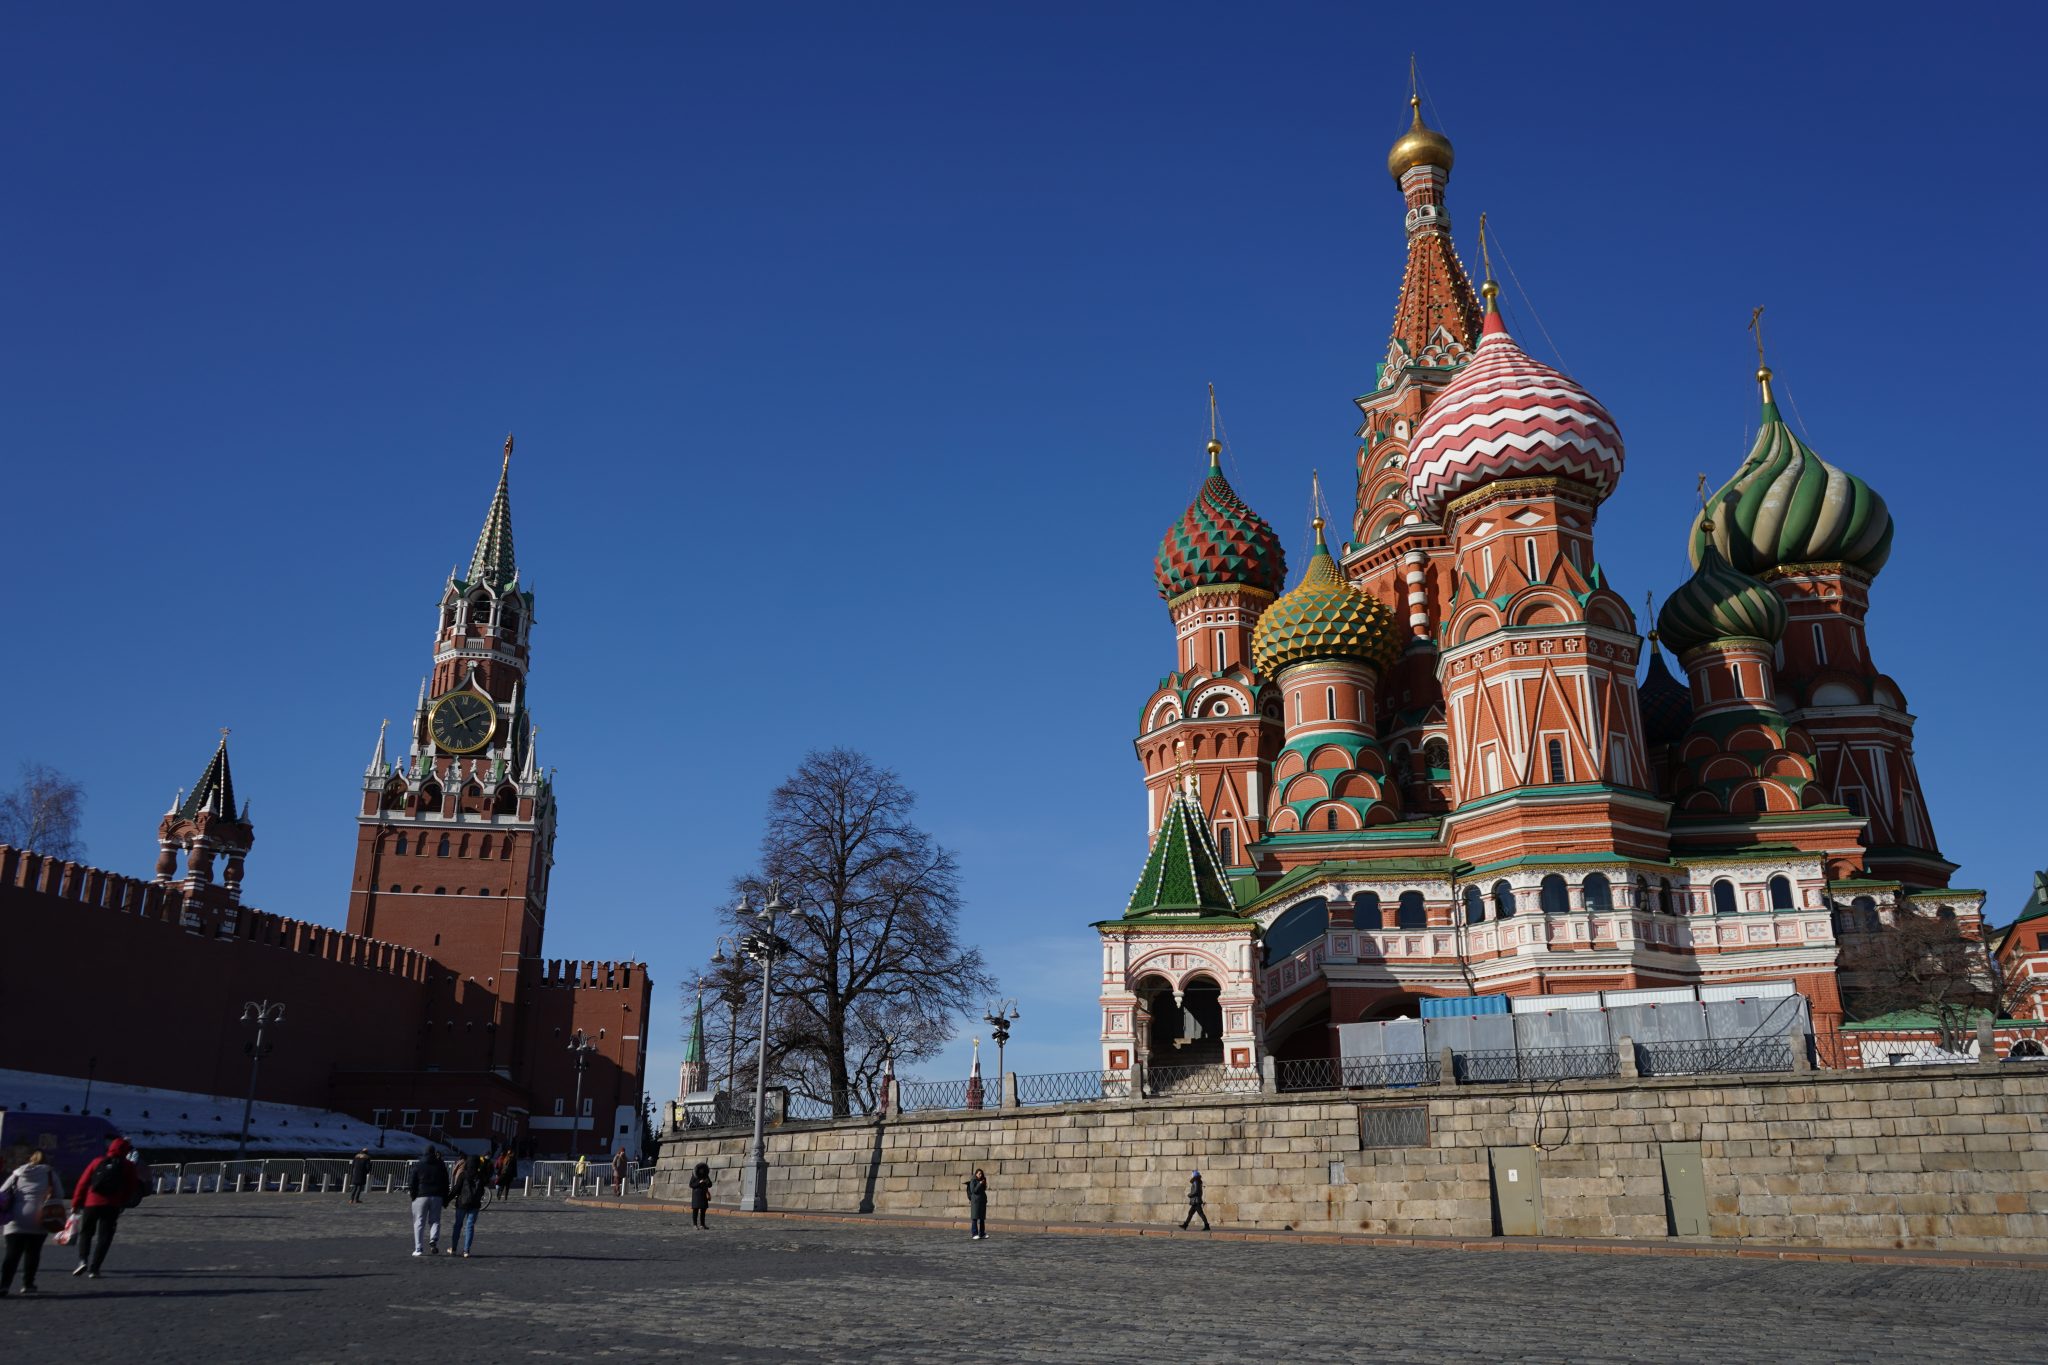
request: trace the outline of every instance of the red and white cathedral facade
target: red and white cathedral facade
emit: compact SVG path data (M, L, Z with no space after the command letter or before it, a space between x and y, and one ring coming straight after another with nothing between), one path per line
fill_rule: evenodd
M1502 322L1490 280L1475 289L1453 245L1446 196L1453 148L1417 111L1388 161L1404 202L1407 258L1386 355L1358 406L1356 503L1348 535L1318 519L1309 562L1290 588L1280 538L1229 486L1211 441L1209 479L1161 544L1155 573L1176 633L1173 668L1146 702L1136 746L1147 789L1152 859L1123 916L1100 923L1104 1065L1227 1064L1335 1055L1335 1025L1416 1014L1422 997L1543 994L1791 980L1808 1000L1823 1061L1838 1061L1843 941L1909 914L1952 915L1976 933L1983 893L1951 889L1918 779L1904 693L1870 655L1863 622L1893 534L1884 501L1862 481L1821 459L1781 421L1763 368L1760 434L1689 533L1694 574L1644 623L1598 563L1598 511L1624 474L1625 441L1612 414L1577 381L1527 355Z

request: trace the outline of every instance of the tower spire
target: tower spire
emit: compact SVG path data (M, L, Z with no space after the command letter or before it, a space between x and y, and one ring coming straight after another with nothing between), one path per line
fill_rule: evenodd
M379 737L367 773L372 776L381 776L386 766L386 736L390 720L386 717L380 724Z
M227 747L228 727L223 727L218 745L199 781L181 803L178 813L188 819L210 812L232 820L237 813Z
M515 443L509 433L504 446L501 474L471 561L469 577L472 582L481 582L494 589L502 589L517 577L509 503L509 464Z

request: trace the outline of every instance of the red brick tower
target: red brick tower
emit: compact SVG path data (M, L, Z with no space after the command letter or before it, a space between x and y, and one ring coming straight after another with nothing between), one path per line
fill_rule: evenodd
M159 851L154 880L162 886L178 882L178 856L183 853L186 866L182 882L187 905L227 908L239 905L246 857L253 844L253 831L246 802L237 807L224 728L219 745L189 796L182 792L159 824ZM225 859L217 885L214 879L214 859Z
M509 515L509 437L502 472L465 577L451 571L440 600L431 682L423 683L403 761L388 760L384 732L364 777L348 921L349 931L416 949L433 957L443 970L427 1027L425 1063L429 1069L508 1071L523 1055L521 995L523 980L538 975L556 816L551 781L537 763L532 722L523 702L534 596L520 587Z

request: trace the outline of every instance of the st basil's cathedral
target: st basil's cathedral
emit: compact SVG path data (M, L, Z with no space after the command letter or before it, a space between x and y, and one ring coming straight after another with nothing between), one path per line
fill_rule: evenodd
M1150 855L1122 916L1101 922L1103 1062L1257 1067L1262 1059L1335 1056L1337 1024L1416 1016L1424 1000L1789 982L1806 999L1822 1064L1842 1064L1843 949L1909 915L1947 916L1980 933L1983 893L1952 889L1921 791L1904 693L1870 655L1863 623L1894 535L1886 503L1867 483L1819 456L1783 422L1760 363L1761 426L1751 450L1686 530L1693 573L1646 623L1604 572L1594 551L1597 514L1625 472L1625 440L1608 408L1576 380L1529 356L1505 326L1490 277L1475 289L1453 243L1446 196L1454 149L1411 100L1412 123L1387 162L1404 201L1407 256L1386 354L1358 407L1356 501L1348 534L1318 517L1308 563L1291 579L1279 536L1230 486L1212 438L1207 481L1159 545L1155 577L1175 629L1173 667L1145 702L1135 743L1146 786Z

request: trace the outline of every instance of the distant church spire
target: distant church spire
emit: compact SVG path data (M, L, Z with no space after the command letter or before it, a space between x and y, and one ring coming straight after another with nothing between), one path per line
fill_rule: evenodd
M509 503L509 464L513 449L513 438L509 433L505 443L501 476L473 554L469 575L471 583L481 582L495 589L502 589L517 577Z

